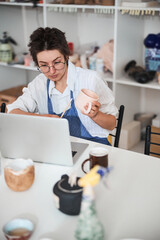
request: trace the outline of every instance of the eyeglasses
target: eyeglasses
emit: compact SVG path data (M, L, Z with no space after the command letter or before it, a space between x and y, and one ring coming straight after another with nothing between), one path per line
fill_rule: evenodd
M49 72L51 67L52 67L57 70L61 70L64 69L65 63L66 62L56 62L52 65L54 66L43 65L37 68L37 70L38 70L43 73L48 73Z

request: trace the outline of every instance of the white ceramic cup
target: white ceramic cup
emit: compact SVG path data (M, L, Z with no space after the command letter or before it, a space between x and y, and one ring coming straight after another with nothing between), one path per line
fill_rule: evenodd
M87 114L90 112L92 106L92 102L96 101L100 100L99 99L98 95L94 92L88 89L81 89L78 96L75 101L75 104L76 108L77 108ZM86 111L85 107L88 103L88 107Z

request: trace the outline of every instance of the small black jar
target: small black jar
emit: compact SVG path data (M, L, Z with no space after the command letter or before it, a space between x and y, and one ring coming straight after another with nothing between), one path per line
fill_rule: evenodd
M77 178L76 183L77 184L72 187L68 182L69 178L68 175L62 175L61 179L54 185L53 190L55 200L55 204L58 209L62 212L69 215L78 215L80 212L81 202L82 198L82 194L83 188L79 186L78 187L77 181L78 183L79 178Z

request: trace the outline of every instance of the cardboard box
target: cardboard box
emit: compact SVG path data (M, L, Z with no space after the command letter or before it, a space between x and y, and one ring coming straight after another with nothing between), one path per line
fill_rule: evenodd
M102 5L109 6L113 6L115 3L115 1L113 0L102 0Z
M7 105L7 104L11 104L13 102L21 95L22 95L22 89L27 86L24 85L23 85L16 87L7 89L2 91L0 91L0 106L3 102L4 103ZM7 109L6 110L7 112Z
M86 4L86 0L74 0L74 4Z
M159 114L155 117L157 118L152 119L152 126L159 128L160 128L160 114Z
M129 123L123 126L122 126L120 138L119 147L125 149L130 149L134 146L140 141L141 129L141 123L138 121L133 121Z
M9 104L15 101L16 99L17 98L13 96L9 96L4 94L0 94L0 106L2 103Z

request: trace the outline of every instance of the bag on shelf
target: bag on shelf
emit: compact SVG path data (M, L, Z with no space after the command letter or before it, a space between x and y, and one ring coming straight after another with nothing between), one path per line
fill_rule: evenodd
M147 71L151 70L156 71L159 69L160 65L160 49L155 49L157 48L151 49L147 49L146 47L145 52L145 67Z
M106 71L110 70L108 71L113 72L113 54L114 44L114 40L110 40L110 41L106 43L98 50L97 54L97 58L99 58L103 59L105 68L105 72Z
M157 69L160 69L160 33L158 34L148 34L148 36L144 39L145 51L145 67L147 71L160 71Z

